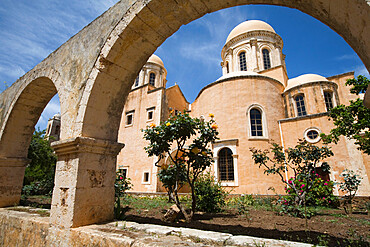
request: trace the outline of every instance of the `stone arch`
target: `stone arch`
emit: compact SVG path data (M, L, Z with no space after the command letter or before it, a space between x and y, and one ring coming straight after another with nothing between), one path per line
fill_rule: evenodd
M116 143L123 106L136 76L149 57L162 43L182 26L206 14L225 8L246 4L265 4L278 5L297 9L321 21L342 36L357 53L369 71L370 67L370 46L367 42L370 38L367 30L370 25L369 6L367 0L358 0L354 3L350 0L304 0L296 1L274 0L240 0L236 1L202 0L180 1L166 0L139 0L135 1L121 0L102 18L98 18L77 35L41 63L48 66L60 66L63 78L68 78L68 69L78 71L80 76L73 76L71 85L63 90L66 94L61 103L72 109L68 116L68 121L72 123L67 136L72 139L60 141L55 147L56 153L61 154L58 165L66 169L57 174L56 185L54 189L51 223L67 227L74 227L113 219L114 184L115 157L122 146ZM62 66L72 58L75 60L67 69ZM47 81L39 77L33 82L42 83ZM112 30L109 35L103 34L103 27L107 30ZM1 97L11 101L15 95ZM92 39L100 41L90 47ZM105 196L97 198L96 193ZM36 84L32 82L31 90ZM35 110L34 115L39 114ZM24 82L24 78L19 81Z
M36 124L44 109L53 96L58 92L53 80L59 80L59 73L54 70L42 70L36 71L30 76L23 78L27 83L18 83L19 86L18 91L9 91L4 93L12 98L8 102L7 112L2 112L4 120L1 122L0 141L0 189L6 188L1 194L0 206L14 205L19 202L23 180L25 168L29 161L27 158L28 149ZM10 92L16 92L15 96Z
M180 27L206 14L225 8L246 4L265 4L278 5L296 9L308 14L326 24L344 38L347 42L358 54L368 69L370 68L370 47L365 41L370 39L369 32L366 32L366 27L370 26L369 6L366 0L359 1L355 4L348 0L309 0L295 1L273 0L255 0L227 1L212 0L202 1L198 0L188 1L167 1L152 0L150 1L137 1L133 3L125 15L112 32L106 43L105 43L90 75L88 85L84 93L84 103L79 110L80 125L81 135L101 139L116 140L122 109L136 75L149 57L163 41L177 31ZM97 122L93 120L93 115L99 115L102 121Z

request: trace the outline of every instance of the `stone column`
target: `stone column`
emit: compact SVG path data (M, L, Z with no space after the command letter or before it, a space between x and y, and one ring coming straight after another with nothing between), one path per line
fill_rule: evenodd
M114 186L116 166L116 157L120 150L123 148L124 144L109 141L83 137L77 137L70 139L51 143L58 157L56 168L56 175L52 201L51 216L51 224L67 228L80 226L112 220L114 216Z
M253 72L259 71L259 67L258 56L257 40L255 39L251 39L250 43L251 45L251 53L252 63L248 69L248 71L255 71Z
M24 175L26 166L29 162L29 160L25 158L5 158L1 157L0 160L0 207L13 206L18 204L20 200L23 183Z

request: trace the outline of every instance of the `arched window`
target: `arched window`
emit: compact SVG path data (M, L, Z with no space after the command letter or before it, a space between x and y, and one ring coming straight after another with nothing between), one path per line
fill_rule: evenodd
M295 97L296 106L297 112L297 116L303 116L307 115L306 109L305 108L304 97L303 95L299 95Z
M229 64L230 63L226 62L226 72L229 73Z
M324 98L327 111L329 111L334 107L333 104L333 100L332 93L327 91L325 92L324 93Z
M265 49L262 50L263 58L264 69L268 69L271 68L270 57L269 50Z
M246 55L246 53L245 52L241 52L239 55L239 61L240 67L240 71L247 71Z
M218 158L219 164L219 180L222 181L234 181L234 169L233 158L231 149L227 148L222 148L219 152Z
M153 86L155 85L155 80L156 76L155 73L150 73L149 80L149 84Z
M255 108L250 110L250 116L251 132L251 136L263 136L262 120L262 116L261 111Z
M137 87L139 84L139 75L138 75L135 80L135 82L134 86Z

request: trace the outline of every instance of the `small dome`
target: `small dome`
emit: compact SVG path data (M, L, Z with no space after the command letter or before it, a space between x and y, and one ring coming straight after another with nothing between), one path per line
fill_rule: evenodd
M58 113L54 115L53 118L56 119L61 119L61 115L62 114Z
M163 62L157 55L153 54L148 60L147 62L150 62L158 65L164 68L164 64Z
M230 33L227 38L226 43L227 43L232 39L237 36L243 33L247 33L247 32L260 30L269 31L275 33L277 33L275 31L270 25L263 21L257 20L248 20L236 26Z
M305 74L288 80L288 84L284 91L285 92L293 88L307 83L323 81L328 81L326 78L320 75L314 74Z

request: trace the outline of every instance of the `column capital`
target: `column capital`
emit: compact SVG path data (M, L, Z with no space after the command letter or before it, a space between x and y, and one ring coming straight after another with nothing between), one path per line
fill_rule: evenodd
M58 156L66 155L70 154L83 153L106 154L109 155L116 156L124 146L124 144L107 140L104 140L87 137L75 137L69 139L57 141L52 143L51 145L54 150Z

